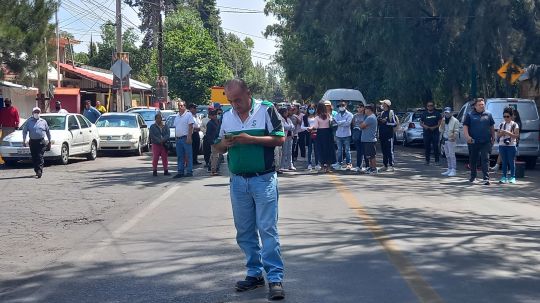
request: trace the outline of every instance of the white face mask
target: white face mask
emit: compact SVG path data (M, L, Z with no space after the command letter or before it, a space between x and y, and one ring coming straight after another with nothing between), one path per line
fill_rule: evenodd
M33 116L36 120L39 119L40 115L37 113L33 113Z
M347 109L345 107L339 107L339 111L343 112Z

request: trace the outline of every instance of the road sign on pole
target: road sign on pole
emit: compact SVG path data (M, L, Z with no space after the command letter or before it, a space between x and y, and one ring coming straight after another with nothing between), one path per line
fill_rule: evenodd
M507 61L497 72L497 74L503 79L509 79L510 83L514 84L524 72L524 70L517 65L511 62L512 61Z

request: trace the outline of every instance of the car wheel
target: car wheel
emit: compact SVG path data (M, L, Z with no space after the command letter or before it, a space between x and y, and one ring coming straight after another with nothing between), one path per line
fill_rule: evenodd
M143 145L141 141L140 140L136 151L136 155L138 156L142 156L143 154Z
M89 154L87 154L87 159L91 161L96 159L97 157L97 145L95 141L94 140L91 144L91 150Z
M409 144L407 137L404 135L403 141L403 145L406 147L410 146L410 142Z
M63 165L67 165L69 162L69 148L67 144L65 143L63 143L61 149L61 153L59 161L59 163Z
M526 170L527 169L534 169L536 166L537 161L537 157L528 157L524 159L525 161Z

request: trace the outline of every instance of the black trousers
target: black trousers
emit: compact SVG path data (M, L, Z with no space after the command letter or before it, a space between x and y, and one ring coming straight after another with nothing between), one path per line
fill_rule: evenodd
M198 162L197 157L199 153L200 143L201 139L198 131L194 131L194 132L192 135L192 145L193 159L193 163L194 163Z
M386 167L390 166L394 166L394 139L392 138L380 138L381 152L382 150L383 158L383 165Z
M439 146L440 134L439 130L430 131L428 130L424 130L423 134L425 151L425 159L428 164L430 160L431 149L433 149L434 159L435 157L435 162L438 163L439 161L440 155Z
M207 165L210 165L211 150L212 140L211 140L205 136L203 139L203 150L204 160Z
M477 174L478 159L480 159L483 176L483 180L489 180L489 170L488 172L489 164L489 156L491 149L491 145L490 141L485 143L480 143L468 144L469 154L469 163L471 175L471 179L476 178Z
M307 131L303 131L298 134L298 148L300 151L300 156L303 158L307 157L306 156L306 147L308 144L308 136L310 135ZM293 156L297 157L297 154L293 154Z
M35 173L42 173L44 164L44 159L43 155L44 155L46 149L46 145L44 139L29 139L29 144L32 160Z
M298 145L299 141L299 137L297 136L293 136L292 156L292 160L295 161L297 160L299 147Z

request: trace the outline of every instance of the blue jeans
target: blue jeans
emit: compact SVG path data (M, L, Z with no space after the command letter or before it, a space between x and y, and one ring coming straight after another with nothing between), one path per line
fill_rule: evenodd
M268 282L281 282L283 278L284 265L281 256L279 239L277 226L278 218L278 182L276 173L272 172L261 176L246 178L232 174L230 180L230 193L232 204L234 222L237 232L236 239L239 246L246 256L247 275L254 277L261 277L264 269L267 274ZM263 243L261 247L259 243Z
M503 146L499 145L499 154L501 155L502 165L502 177L506 177L507 176L508 168L510 168L510 178L515 178L515 160L517 152L517 150L516 146Z
M338 150L337 151L337 164L342 163L343 159L343 146L345 149L346 164L351 164L351 160L350 143L351 137L343 137L345 138L336 137Z
M184 174L185 166L184 159L187 155L187 173L193 174L193 157L192 144L187 144L186 141L187 137L182 137L176 140L176 145L178 174Z

